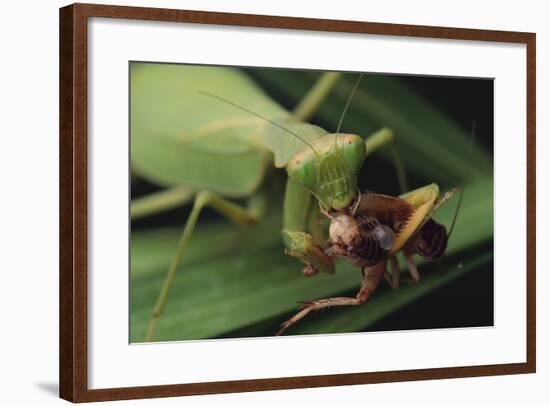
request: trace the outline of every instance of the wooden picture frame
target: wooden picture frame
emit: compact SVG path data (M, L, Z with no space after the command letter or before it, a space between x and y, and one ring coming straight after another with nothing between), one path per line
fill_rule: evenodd
M73 402L81 402L207 394L344 385L511 374L534 373L536 366L535 260L536 250L535 126L536 115L535 76L535 33L530 33L346 21L178 10L83 4L75 4L60 9L60 286L60 397ZM527 291L526 362L522 363L341 374L214 382L201 382L180 384L100 389L89 389L88 382L88 179L88 71L88 20L92 17L221 25L382 35L526 44L527 96L525 101L527 114L527 167L523 168L527 181L527 213L526 269Z

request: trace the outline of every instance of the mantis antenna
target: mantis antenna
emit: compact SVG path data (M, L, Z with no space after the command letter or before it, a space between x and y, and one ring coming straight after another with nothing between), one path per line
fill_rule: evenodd
M464 191L464 187L461 187L460 190L459 198L455 212L452 221L449 232L447 235L447 239L450 239L451 234L453 231L458 216L459 210L461 206L463 198ZM469 162L472 149L473 141L476 128L476 121L473 121L472 123L470 141L467 157L467 162Z
M357 79L353 88L347 100L346 104L339 120L339 122L336 131L337 135L340 131L341 126L343 122L343 120L346 114L352 99L356 91L363 76L362 72Z
M292 135L301 141L312 150L315 155L317 155L313 145L297 134L274 121L267 118L236 103L235 103L220 96L215 95L205 91L199 90L199 93L211 97L240 109L261 119L283 130Z

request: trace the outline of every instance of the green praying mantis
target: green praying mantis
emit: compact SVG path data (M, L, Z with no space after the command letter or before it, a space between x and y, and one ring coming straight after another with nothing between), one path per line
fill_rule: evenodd
M365 139L356 135L339 132L359 79L350 95L334 134L306 122L339 79L339 73L325 73L291 113L270 98L242 72L229 68L160 64L136 64L131 67L131 142L132 166L141 176L172 188L166 193L160 193L132 205L132 218L137 217L193 199L193 205L148 324L145 341L152 340L180 262L188 247L201 212L207 205L241 226L262 221L270 195L263 182L271 168L284 168L288 176L284 198L282 236L287 252L305 263L303 274L310 277L318 272L334 273L335 258L345 257L362 270L362 287L355 298L328 298L306 303L298 313L283 324L278 335L312 311L328 307L361 304L368 299L385 273L387 260L391 263L392 273L388 278L393 288L399 285L399 272L395 255L403 250L412 279L420 278L412 259L414 252L429 257L438 257L444 252L448 233L430 218L435 210L453 195L454 190L440 197L438 185L432 184L404 194L399 198L359 192L357 178L365 158L383 146L392 144L394 137L391 129L383 128ZM396 166L402 188L406 183L401 162L397 158ZM329 237L325 235L322 219L331 221ZM365 244L378 254L373 257L362 251ZM246 205L235 204L232 198L245 198ZM194 98L181 98L182 93L196 94ZM212 98L220 103L212 109ZM148 100L159 100L152 105Z

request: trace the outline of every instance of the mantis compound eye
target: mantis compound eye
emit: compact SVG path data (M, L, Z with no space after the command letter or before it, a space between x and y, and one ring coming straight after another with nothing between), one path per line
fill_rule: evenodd
M393 247L395 240L395 235L391 228L387 226L383 225L379 225L372 231L379 244L382 249L389 251Z

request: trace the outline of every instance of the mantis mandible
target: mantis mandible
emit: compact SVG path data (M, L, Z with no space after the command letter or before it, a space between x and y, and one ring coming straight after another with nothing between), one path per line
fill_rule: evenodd
M148 325L145 341L153 338L178 267L191 239L201 212L207 205L237 224L246 225L261 221L266 209L267 194L262 185L266 173L272 162L276 168L285 168L288 175L284 199L282 237L288 253L305 263L304 275L310 276L318 272L334 273L334 258L343 254L325 251L326 240L320 220L323 215L334 220L338 214L354 214L366 201L357 186L357 176L366 157L381 147L394 141L392 130L384 128L364 139L357 135L340 133L340 128L353 94L349 97L335 132L331 134L306 122L339 79L339 73L324 73L291 114L270 99L242 73L235 69L156 64L131 67L131 110L132 164L138 173L161 184L173 186L169 191L150 197L145 211L137 204L132 206L132 217L146 214L150 207L168 208L194 198L193 206L184 228ZM414 211L409 223L392 235L384 228L375 229L373 236L380 246L390 237L392 241L385 251L394 268L393 257L427 221L438 205L439 191L437 185L429 185L402 196ZM182 91L195 95L190 103L179 102L180 109L168 108L170 103L144 106L143 100L172 100L181 97ZM299 319L313 309L360 302L330 301L306 307L307 313L298 313ZM401 184L405 184L401 166L398 160L396 164ZM229 199L246 197L247 204L242 206ZM412 277L417 279L416 267L410 265L410 255L407 260ZM376 265L376 278L383 274L379 261ZM283 330L298 320L293 319L283 325ZM218 99L218 105L212 109L212 99ZM363 282L371 277L363 271ZM394 271L392 284L397 284Z

